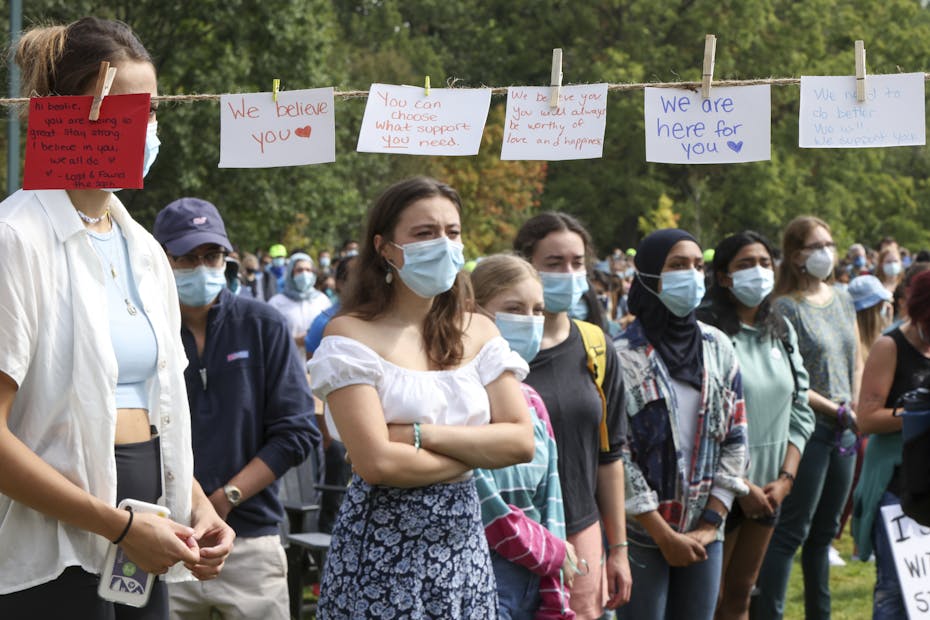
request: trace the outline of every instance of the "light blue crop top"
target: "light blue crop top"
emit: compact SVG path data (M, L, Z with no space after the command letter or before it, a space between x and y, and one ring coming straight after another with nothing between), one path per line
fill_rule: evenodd
M115 396L117 408L133 408L148 409L149 385L156 371L157 345L153 329L143 309L138 290L132 275L126 240L117 223L112 221L112 230L107 233L88 231L103 268L107 294L110 334L118 366L118 378Z

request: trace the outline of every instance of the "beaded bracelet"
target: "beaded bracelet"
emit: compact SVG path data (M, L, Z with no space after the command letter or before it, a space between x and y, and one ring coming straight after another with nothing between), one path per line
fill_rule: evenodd
M414 437L414 441L413 445L418 452L421 445L421 434L420 425L418 422L414 422L413 425Z
M131 507L127 508L129 515L129 519L124 529L120 535L116 539L111 542L115 545L120 544L124 539L128 533L133 522L134 513Z

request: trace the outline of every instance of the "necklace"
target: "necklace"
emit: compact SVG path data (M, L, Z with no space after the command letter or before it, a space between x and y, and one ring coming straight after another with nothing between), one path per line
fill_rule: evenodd
M82 221L89 224L95 224L100 222L109 217L109 208L107 208L101 216L95 218L89 216L79 209L76 208L77 213Z
M129 315L134 316L138 315L138 308L131 302L130 297L119 278L119 274L114 263L119 262L121 251L117 248L117 256L116 260L111 256L103 256L102 252L102 248L99 248L97 243L92 243L98 256L104 263L108 263L110 274L117 289L122 297ZM118 228L114 226L112 230L113 236L109 241L122 245L122 235ZM125 264L124 260L119 264ZM79 210L79 214L83 215Z

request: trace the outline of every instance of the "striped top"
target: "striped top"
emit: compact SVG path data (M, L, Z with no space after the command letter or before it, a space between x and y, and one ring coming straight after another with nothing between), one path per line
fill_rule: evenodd
M530 462L493 470L475 469L476 486L481 503L481 514L490 550L540 576L540 606L536 618L571 618L575 616L568 608L568 591L561 585L560 570L566 554L564 513L558 469L556 444L546 408L537 392L524 383L522 389L530 410L535 413L534 420L535 454Z

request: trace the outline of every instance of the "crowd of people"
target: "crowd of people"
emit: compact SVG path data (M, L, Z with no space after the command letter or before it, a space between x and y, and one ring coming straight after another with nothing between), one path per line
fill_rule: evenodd
M286 564L278 532L284 515L276 481L288 470L325 447L326 482L346 490L324 497L319 526L333 535L321 582L317 618L620 619L783 618L788 579L800 547L806 618L830 618L831 545L849 516L859 559L875 561L873 618L904 618L906 612L880 507L899 503L907 485L902 472L902 422L893 414L901 396L930 382L930 253L911 253L886 236L872 249L855 243L840 260L828 221L798 216L781 231L780 244L746 229L705 248L685 229L660 229L599 261L585 224L565 213L541 213L523 223L507 252L465 261L461 196L435 178L415 177L389 185L370 209L362 236L335 249L287 248L278 242L259 252L240 252L228 237L220 208L200 198L180 198L160 210L151 233L135 222L112 190L20 190L0 204L0 611L2 618L288 618ZM157 93L155 66L126 24L86 17L66 26L36 27L23 36L16 54L30 94L91 95L101 59L119 67L110 93ZM104 558L113 544L125 555L117 584L139 571L163 575L134 607L109 596ZM167 507L169 518L117 506L127 498ZM157 153L156 136L147 151L146 171Z

